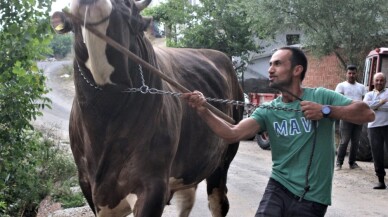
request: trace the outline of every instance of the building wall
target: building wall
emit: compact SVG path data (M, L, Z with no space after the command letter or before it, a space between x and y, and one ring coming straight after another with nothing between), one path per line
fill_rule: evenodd
M341 65L337 58L334 54L318 58L313 56L310 52L305 50L309 65L303 85L306 87L323 87L334 90L337 84L345 80L346 78L346 72ZM299 34L302 45L305 38L303 32L297 29L290 28L283 33L277 34L273 41L258 40L257 43L264 48L261 53L251 53L250 58L251 63L247 67L247 69L244 75L244 80L249 79L260 79L264 80L268 79L268 69L269 65L268 63L273 53L276 49L286 45L286 34ZM293 45L301 48L301 44Z
M307 51L306 55L308 59L308 69L306 73L306 76L303 82L303 86L308 87L324 87L330 89L335 90L336 85L346 79L346 71L341 66L337 58L334 54L326 56L319 58L313 56Z
M245 79L268 79L268 71L269 63L271 56L265 56L258 59L257 59L247 66L244 76Z
M284 33L280 33L275 36L272 40L267 40L255 39L257 45L263 49L259 53L251 52L248 59L250 63L247 67L245 77L245 79L268 79L268 71L269 61L271 57L275 50L286 45L287 43L287 35L292 34L300 36L301 43L304 39L304 34L300 30L292 28L288 28ZM293 46L300 46L300 44Z

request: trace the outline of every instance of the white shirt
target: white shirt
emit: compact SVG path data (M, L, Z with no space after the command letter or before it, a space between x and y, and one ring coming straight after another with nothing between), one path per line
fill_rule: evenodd
M351 99L357 101L361 101L366 93L366 87L363 85L357 82L356 82L353 84L349 83L348 81L344 81L344 82L339 83L336 88L335 91L342 94Z
M373 122L369 122L368 124L368 128L378 127L383 126L387 126L388 124L388 103L384 103L384 104L377 108L377 106L383 98L384 99L388 99L388 90L386 89L383 90L379 92L376 90L371 91L366 94L364 99L363 101L367 103L371 109L375 110L375 119Z

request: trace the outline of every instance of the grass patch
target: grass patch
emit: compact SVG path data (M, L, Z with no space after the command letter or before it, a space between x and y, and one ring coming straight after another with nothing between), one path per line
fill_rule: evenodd
M78 183L77 179L74 176L72 179L64 181L65 182L60 183L61 185L53 189L52 194L54 201L61 203L62 207L65 208L80 207L85 205L86 203L85 199L82 193L79 189L78 187Z

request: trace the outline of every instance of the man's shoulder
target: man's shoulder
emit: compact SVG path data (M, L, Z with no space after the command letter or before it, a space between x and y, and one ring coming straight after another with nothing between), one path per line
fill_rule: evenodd
M388 89L386 88L385 87L384 91L383 91L380 93L384 96L388 96Z
M374 90L370 91L368 91L365 95L365 97L369 96L373 96L374 92Z
M349 83L346 81L344 81L339 83L338 82L337 87L346 85Z
M314 88L304 88L304 92L305 90L307 94L308 93L313 94L316 98L316 96L325 95L341 95L341 96L343 95L339 93L330 89L322 87L318 87Z
M355 84L360 87L364 87L362 88L366 87L362 84L358 82L355 83Z
M335 89L336 92L343 93L345 88L346 88L347 84L348 85L346 81L338 83Z
M309 89L312 91L317 92L336 92L332 90L324 87L317 87L315 88L306 88Z
M338 92L322 87L317 87L319 88L315 88L314 99L318 100L317 101L317 102L334 105L345 105L350 104L352 100L349 98Z

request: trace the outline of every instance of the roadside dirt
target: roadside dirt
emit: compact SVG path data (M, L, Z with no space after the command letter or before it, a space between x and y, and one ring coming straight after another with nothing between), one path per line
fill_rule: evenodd
M375 176L372 162L358 162L362 169L358 170L350 170L345 164L342 170L335 172L333 186L333 204L328 209L326 216L331 217L388 217L388 190L372 190L377 180ZM243 141L240 146L238 153L231 165L228 177L228 186L229 190L228 195L230 203L230 210L227 216L234 217L243 217L254 216L256 210L265 188L271 169L271 156L270 151L261 150L256 143L256 141ZM49 95L55 103L52 110L45 110L42 118L38 121L43 124L48 123L53 123L58 125L63 140L68 141L67 127L72 98L74 91L71 81L65 80L58 69L64 64L70 64L69 60L65 63L61 62L56 63L52 62L44 64L45 72L49 77L48 83L53 90ZM38 215L40 217L89 217L93 216L88 206L63 210L59 204L53 203L48 199L42 202ZM197 199L193 210L190 216L197 217L210 217L211 215L207 207L206 183L201 182L197 191ZM164 212L163 217L169 217L178 216L176 209L174 199L171 205L166 207Z

